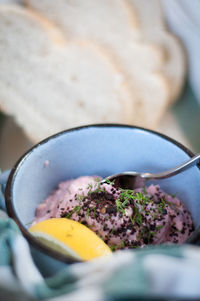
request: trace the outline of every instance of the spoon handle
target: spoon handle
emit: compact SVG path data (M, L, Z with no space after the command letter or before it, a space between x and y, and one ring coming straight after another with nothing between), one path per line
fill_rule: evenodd
M184 163L183 163L180 165L163 172L155 174L149 173L142 173L141 176L142 178L149 179L164 179L175 175L196 164L200 158L200 154L197 154L197 155L193 157Z

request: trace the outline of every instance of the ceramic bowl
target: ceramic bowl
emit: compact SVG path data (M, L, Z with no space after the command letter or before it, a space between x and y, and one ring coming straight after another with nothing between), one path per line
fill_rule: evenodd
M76 128L64 131L48 138L35 146L31 149L19 160L11 171L6 188L5 198L8 214L16 221L24 235L30 243L33 254L38 264L49 262L50 272L60 268L65 263L71 263L73 260L56 252L49 249L37 241L27 230L34 217L36 207L55 189L60 181L85 175L100 175L104 177L114 173L129 170L148 172L158 172L166 170L184 162L194 154L182 145L166 136L143 128L129 126L108 124L110 125L93 125ZM176 194L188 208L192 214L196 229L193 235L189 238L188 242L193 243L200 241L200 171L198 167L194 166L186 171L169 179L162 180L158 181L162 189L171 194Z

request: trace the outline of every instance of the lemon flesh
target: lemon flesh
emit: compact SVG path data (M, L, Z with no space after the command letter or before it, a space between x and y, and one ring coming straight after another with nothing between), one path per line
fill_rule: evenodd
M42 221L30 227L29 230L31 233L33 235L44 244L55 250L71 257L75 259L88 260L103 256L108 256L112 253L109 247L92 231L81 223L65 218L54 218Z

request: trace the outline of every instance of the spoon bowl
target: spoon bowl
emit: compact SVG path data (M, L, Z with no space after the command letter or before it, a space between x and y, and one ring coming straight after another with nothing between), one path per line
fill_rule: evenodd
M118 188L119 187L123 189L133 189L140 188L145 186L145 180L141 175L140 173L134 172L130 172L126 171L128 172L124 172L112 175L106 178L101 181L102 184L107 182L108 181L112 182L114 187Z
M101 183L104 183L108 181L113 181L113 185L116 187L119 187L123 189L134 189L144 187L145 185L146 180L155 180L165 179L176 175L195 165L200 163L200 153L195 156L194 156L190 159L179 165L166 171L155 174L151 173L141 173L133 171L129 171L123 172L109 176L102 180Z

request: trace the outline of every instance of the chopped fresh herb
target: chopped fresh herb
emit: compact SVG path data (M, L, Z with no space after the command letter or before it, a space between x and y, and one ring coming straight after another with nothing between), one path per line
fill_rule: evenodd
M92 209L94 214L94 218L96 219L96 207L93 207Z
M90 208L87 208L87 212L86 215L89 216L90 210Z
M157 233L153 231L150 231L149 234L153 236Z
M71 218L71 217L74 212L73 210L69 212L68 213L65 217L67 218Z
M134 199L140 203L141 205L145 205L150 202L149 196L148 198L145 194L144 194L141 192L137 192L136 194L135 192Z
M95 179L94 177L94 181L98 183L100 182L100 178L96 177Z
M134 249L138 247L137 245L132 245L128 248L133 249Z
M143 224L142 223L142 215L139 211L139 210L136 206L133 208L134 214L134 221L139 225Z
M176 197L176 194L171 194L171 197L174 198Z
M104 223L103 230L103 231L107 231L108 229L107 225L105 224Z
M111 245L110 248L112 252L116 250L117 249L117 245Z
M106 192L105 187L100 188L100 186L96 188L93 192L94 193L101 193L101 192L105 193Z
M166 207L166 203L164 198L161 198L161 204L160 204L162 208L165 208Z
M81 206L75 206L73 210L74 212L79 213L81 209Z
M115 182L115 180L111 181L108 179L104 181L106 182L105 183L113 186Z
M91 183L89 183L87 189L92 189L93 188L93 184Z
M154 237L156 233L152 231L150 231L148 227L143 227L140 231L137 237L138 240L143 239L144 243L147 244L151 243L153 238Z
M134 195L134 191L132 190L125 189L121 189L120 194L120 199L122 200L126 200L130 202L130 200L134 200L135 199Z
M166 205L167 201L163 198L162 199L161 197L160 202L157 207L159 213L162 214L163 213L163 209L167 208L166 207Z
M136 192L135 194L134 190L125 189L121 189L120 198L121 202L123 200L123 203L127 205L128 204L133 200L135 201L135 206L137 202L142 208L140 209L144 211L144 207L148 202L149 204L150 200L145 194L141 192ZM124 201L125 201L127 202L124 203Z
M113 228L115 227L113 227L110 232L110 233L108 234L113 235L115 229Z
M129 218L132 224L134 224L134 220L130 215Z
M124 248L125 247L125 243L122 239L121 244L121 248Z
M129 200L128 199L124 199L126 200L122 202L122 206L125 207L129 204Z
M157 214L155 213L152 214L152 218L154 221L157 217Z
M163 225L160 225L156 227L156 231L157 229L158 231L163 228Z
M76 199L76 200L80 201L79 202L83 200L84 196L85 197L83 193L81 194L77 194Z
M101 201L97 199L94 200L94 201L99 204L101 203Z
M161 215L163 213L163 209L160 207L158 207L158 211Z
M151 230L148 234L148 244L151 243L152 240L156 233L152 231Z
M94 178L95 184L94 182L94 186L92 183L89 183L87 188L89 189L88 194L89 195L93 193L107 192L106 191L104 187L101 188L101 183L99 178Z
M97 235L100 239L104 239L103 238L98 232Z
M122 213L125 214L125 208L124 210L125 207L121 201L119 200L121 199L116 199L115 202L117 210L117 211Z
M74 209L67 213L68 214L64 217L69 218L71 218L72 214L76 212L77 213L79 213L81 209L81 206L75 206Z

